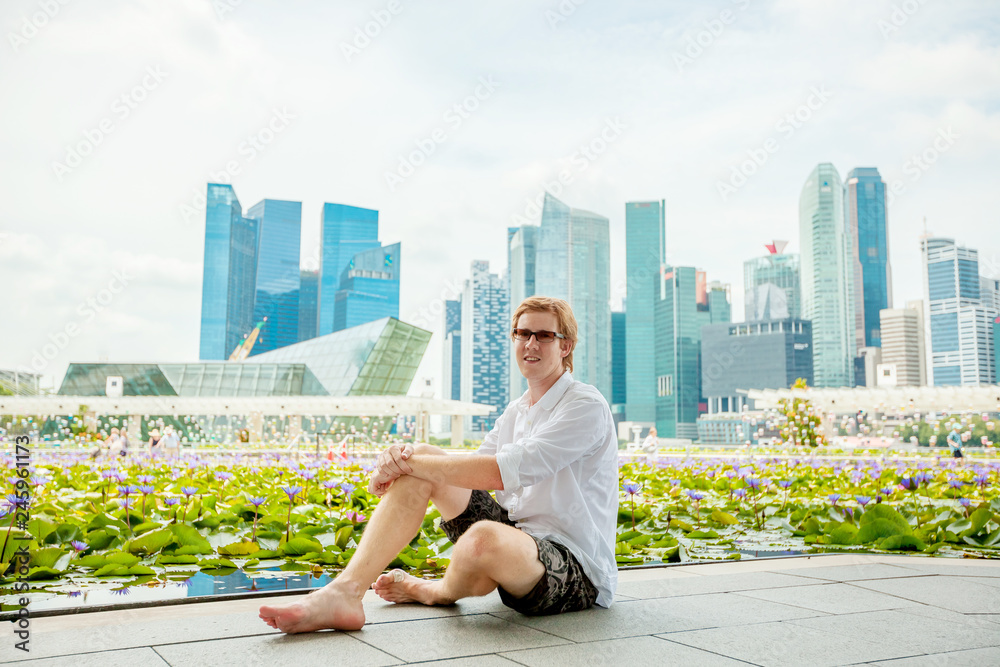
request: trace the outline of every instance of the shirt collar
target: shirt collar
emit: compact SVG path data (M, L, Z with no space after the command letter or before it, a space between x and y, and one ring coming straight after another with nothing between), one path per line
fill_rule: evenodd
M573 381L570 371L566 370L562 375L534 406L530 406L530 389L524 392L518 400L517 407L521 413L525 413L532 407L538 407L547 411L552 409L564 395Z

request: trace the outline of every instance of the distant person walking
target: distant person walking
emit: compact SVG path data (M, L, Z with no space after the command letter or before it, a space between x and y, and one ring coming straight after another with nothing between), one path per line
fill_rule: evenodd
M125 457L129 454L129 449L130 441L129 441L127 428L124 427L120 430L119 441L120 446L119 453L120 456Z
M164 428L164 434L162 440L162 446L164 447L165 453L168 457L178 456L180 452L180 440L173 426L169 425Z
M105 442L109 456L112 460L116 460L116 457L120 455L122 445L118 428L112 428L111 433Z
M948 442L952 449L952 454L953 458L963 458L964 456L962 450L962 440L957 428L953 427L947 438Z
M152 428L149 433L150 437L148 443L151 458L154 459L160 454L163 448L161 442L161 436L159 430L156 428Z

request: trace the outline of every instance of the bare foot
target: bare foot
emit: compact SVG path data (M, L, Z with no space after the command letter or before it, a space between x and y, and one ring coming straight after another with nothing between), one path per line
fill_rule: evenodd
M365 616L360 595L352 595L346 586L338 586L334 582L317 591L312 592L300 601L281 605L261 605L258 616L272 627L288 634L310 632L323 629L333 629L349 631L361 629L365 623Z
M375 592L384 600L396 603L418 603L426 605L442 605L453 604L454 602L443 597L440 592L441 582L424 580L408 574L399 569L395 569L390 572L380 575L372 586Z

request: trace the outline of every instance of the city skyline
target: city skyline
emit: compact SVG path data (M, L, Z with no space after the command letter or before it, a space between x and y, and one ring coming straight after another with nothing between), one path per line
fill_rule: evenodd
M617 309L625 290L624 202L665 199L669 262L696 266L736 287L745 260L759 254L761 238L790 238L789 252L799 252L795 195L805 175L818 162L831 161L842 174L857 166L878 168L889 189L889 242L894 304L919 298L921 224L979 250L982 266L998 266L990 164L999 144L996 10L971 3L921 7L899 26L892 22L892 3L873 3L848 10L783 2L732 4L736 19L692 57L687 50L723 9L693 3L666 8L639 1L609 8L585 3L553 24L548 3L516 2L500 8L406 8L350 61L341 50L381 7L278 9L241 5L220 18L210 4L66 6L36 36L14 49L0 72L0 84L23 97L4 132L0 166L12 193L0 206L0 279L18 287L8 300L10 315L32 326L5 333L0 368L31 367L36 355L51 386L69 361L126 360L190 361L197 358L205 182L224 174L247 203L271 197L302 200L302 269L317 269L319 201L347 201L379 211L383 237L407 245L407 272L421 278L401 285L399 318L441 333L439 301L455 298L470 258L483 258L503 268L507 227L539 221L538 203L547 184L560 186L552 195L610 219L611 307ZM15 34L37 5L12 1L0 13L0 26ZM442 345L433 344L417 377L440 377ZM475 24L475 40L447 28L457 14ZM733 289L733 309L742 313L742 290ZM70 155L90 138L88 155ZM403 180L390 190L387 172ZM719 183L737 189L722 198Z

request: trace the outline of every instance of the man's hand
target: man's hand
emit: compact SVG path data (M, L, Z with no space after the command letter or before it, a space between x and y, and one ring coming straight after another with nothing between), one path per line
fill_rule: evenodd
M377 457L376 468L379 473L385 476L391 476L391 480L403 475L412 473L412 468L406 463L406 459L409 459L414 450L412 444L407 444L402 447L396 445L392 445L385 450Z
M398 476L392 476L384 475L380 472L376 471L371 476L368 487L368 492L380 498L385 494Z

